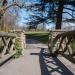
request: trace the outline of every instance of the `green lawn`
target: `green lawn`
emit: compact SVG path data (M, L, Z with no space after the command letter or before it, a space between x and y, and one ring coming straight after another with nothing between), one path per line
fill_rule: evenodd
M43 34L47 33L48 34L50 32L43 32L39 31L41 32L37 32L35 31L36 32L28 31L30 32L25 32L25 34Z
M30 39L28 38L35 39L41 42L41 43L48 44L48 33L50 32L27 32L29 33L24 33L26 34L26 38L27 38ZM72 47L74 51L75 49L75 41L74 39L73 44L71 42L71 47Z
M28 38L32 39L35 39L42 43L47 44L48 42L48 32L34 32L32 33L28 33L26 34L26 38L30 39Z

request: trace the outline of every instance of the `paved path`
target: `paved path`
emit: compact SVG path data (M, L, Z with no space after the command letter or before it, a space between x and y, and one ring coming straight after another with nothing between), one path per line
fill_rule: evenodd
M41 72L39 60L39 56L37 55L33 56L35 55L31 55L35 53L36 54L40 53L41 48L40 50L41 46L44 46L41 44L36 44L38 45L33 44L29 44L28 46L27 44L27 48L24 53L20 58L11 60L5 64L1 67L0 68L0 75L41 75Z
M43 44L39 43L36 41L31 41L31 42L27 44L27 48L24 53L21 57L17 59L13 59L8 62L1 67L0 68L0 75L74 75L73 71L74 72L75 72L74 69L71 68L73 72L72 72L67 68L66 67L63 63L60 62L62 61L58 60L61 59L62 58L64 60L60 55L59 58L59 59L58 58L54 58L46 56L43 54L47 53L48 49L47 51L47 46L46 46ZM69 65L71 65L70 63ZM68 66L68 63L67 64Z

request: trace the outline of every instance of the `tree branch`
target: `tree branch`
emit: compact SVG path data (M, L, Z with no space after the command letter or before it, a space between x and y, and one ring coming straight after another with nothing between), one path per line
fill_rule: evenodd
M8 6L4 7L2 7L0 8L0 12L2 12L4 14L6 10L13 6L18 6L20 8L24 7L19 5L20 4L15 3Z
M62 13L67 13L68 14L73 18L75 18L73 15L68 12L64 12Z
M64 9L71 10L71 11L75 11L74 9L69 9L71 8L64 7Z

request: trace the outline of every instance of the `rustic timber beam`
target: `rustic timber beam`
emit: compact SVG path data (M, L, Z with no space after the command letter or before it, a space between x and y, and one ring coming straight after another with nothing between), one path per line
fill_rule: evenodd
M1 30L0 35L0 65L6 61L16 53L16 50L14 49L15 45L15 42L16 34L12 33L2 32ZM1 42L2 44L2 49L1 46Z
M0 37L16 37L16 34L4 32L1 31L0 33Z
M73 50L71 46L71 44L72 40L75 35L75 30L71 31L60 30L56 30L54 31L50 31L52 32L48 35L51 35L52 39L51 37L50 40L49 45L52 47L48 49L52 49L53 52L51 52L55 55L53 56L57 56L57 55L62 53L65 54L67 52L69 56L74 57L75 56L75 52L73 52ZM51 42L51 46L50 44ZM53 36L54 36L54 37L53 38Z

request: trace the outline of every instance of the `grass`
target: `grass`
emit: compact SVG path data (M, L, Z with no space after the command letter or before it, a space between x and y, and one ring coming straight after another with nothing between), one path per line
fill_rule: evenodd
M25 34L45 34L50 32L25 32Z
M26 38L31 39L35 39L42 43L47 44L48 42L48 32L35 32L31 33L27 33L26 35Z
M28 32L27 34L26 32L26 36L29 40L29 38L33 39L33 38L41 42L41 43L48 44L48 32ZM75 50L75 40L72 41L74 42L70 44L73 49L74 52Z

